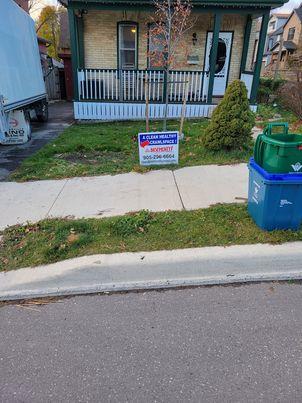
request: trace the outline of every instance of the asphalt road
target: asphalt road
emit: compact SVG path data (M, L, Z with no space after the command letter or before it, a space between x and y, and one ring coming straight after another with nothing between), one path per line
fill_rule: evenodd
M159 292L135 293L77 297L42 306L26 306L4 305L0 309L0 402L133 402L300 402L302 398L302 284L267 284L171 290Z

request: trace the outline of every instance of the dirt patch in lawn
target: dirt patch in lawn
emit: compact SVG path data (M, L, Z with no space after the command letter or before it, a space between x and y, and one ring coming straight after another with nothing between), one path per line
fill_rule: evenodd
M97 152L78 152L66 154L58 154L54 156L57 158L66 161L72 164L97 165L101 162L119 162L128 156L123 152L101 151L102 152L95 151Z

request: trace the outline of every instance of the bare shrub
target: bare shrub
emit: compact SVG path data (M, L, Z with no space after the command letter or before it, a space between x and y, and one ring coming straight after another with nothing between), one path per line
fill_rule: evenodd
M302 119L302 82L286 82L286 83L282 85L278 92L279 92L278 96L279 95L281 103L285 108L290 110L297 115L297 116L301 121Z

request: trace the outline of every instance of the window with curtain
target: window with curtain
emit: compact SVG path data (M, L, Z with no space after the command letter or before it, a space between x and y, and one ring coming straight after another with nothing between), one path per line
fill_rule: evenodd
M137 24L133 23L119 23L118 28L119 37L118 46L119 68L122 69L137 69Z

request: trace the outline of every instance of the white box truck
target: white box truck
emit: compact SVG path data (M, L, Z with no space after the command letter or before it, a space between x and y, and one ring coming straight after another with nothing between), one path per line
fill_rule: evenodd
M46 121L48 117L48 113L47 98L43 76L37 39L34 22L31 17L12 0L0 0L0 144L22 144L29 140L31 136L30 123L30 118L35 117L41 121Z

